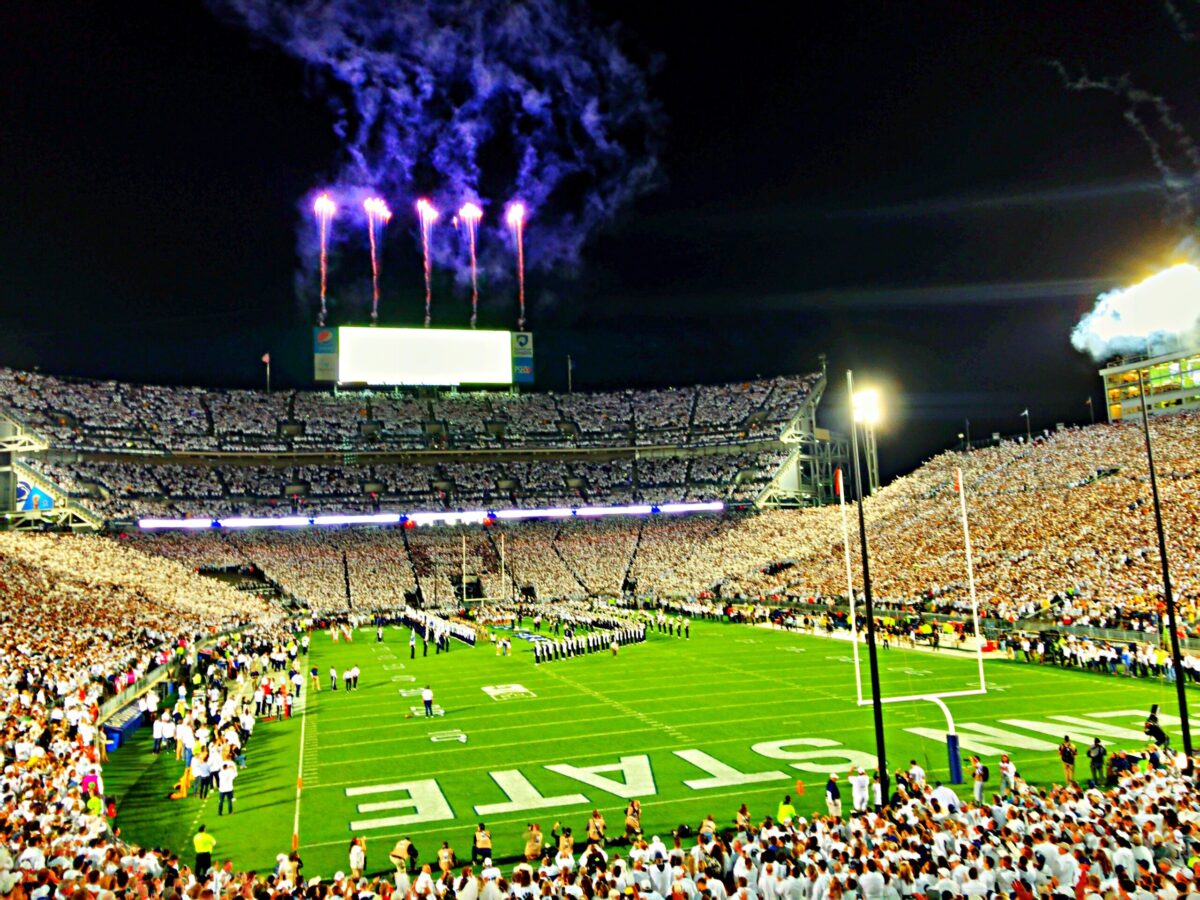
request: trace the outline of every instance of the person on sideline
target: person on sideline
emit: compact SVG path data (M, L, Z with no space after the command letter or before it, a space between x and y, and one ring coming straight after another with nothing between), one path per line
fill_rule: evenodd
M840 818L842 813L842 804L839 787L837 783L838 777L836 773L831 773L828 781L826 785L826 800L828 813L831 817Z
M195 873L198 878L203 878L212 866L212 851L217 841L206 830L206 825L201 824L198 831L193 838L193 844L195 852Z
M1071 741L1069 735L1065 735L1062 743L1058 748L1058 753L1062 762L1064 777L1066 784L1075 784L1075 763L1077 755L1077 748Z

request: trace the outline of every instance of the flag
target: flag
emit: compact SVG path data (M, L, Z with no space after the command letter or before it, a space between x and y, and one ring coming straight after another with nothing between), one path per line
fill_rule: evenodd
M835 492L839 498L843 497L843 488L842 471L840 467L835 469Z
M1021 414L1022 416L1027 417L1029 416L1029 411L1027 407Z
M270 353L264 353L261 360L265 364L270 364Z
M954 488L957 494L962 492L962 474L960 468L956 468L955 473Z

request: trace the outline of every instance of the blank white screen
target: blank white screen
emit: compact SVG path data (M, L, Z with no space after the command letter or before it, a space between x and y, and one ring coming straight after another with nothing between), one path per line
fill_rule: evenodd
M413 385L512 384L511 333L506 331L467 331L441 329L341 327L338 334L338 382L343 383L361 383L379 385Z

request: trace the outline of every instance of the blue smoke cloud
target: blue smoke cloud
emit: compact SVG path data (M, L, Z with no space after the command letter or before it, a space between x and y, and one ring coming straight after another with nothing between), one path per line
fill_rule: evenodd
M307 64L331 110L344 150L330 187L342 207L334 226L334 239L364 240L362 198L378 191L397 213L388 231L406 227L419 242L419 229L412 203L427 195L442 212L431 242L435 264L462 272L466 264L466 236L455 232L450 220L463 201L472 200L485 210L478 244L482 272L509 277L513 268L512 239L502 219L507 201L519 197L531 211L525 230L527 270L575 267L587 238L638 196L658 184L663 115L649 91L647 72L623 48L618 28L596 25L579 0L209 0L214 10ZM310 196L302 201L300 255L310 277L317 263Z

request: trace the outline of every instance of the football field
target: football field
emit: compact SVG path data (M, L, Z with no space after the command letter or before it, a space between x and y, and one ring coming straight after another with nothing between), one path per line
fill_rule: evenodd
M314 633L309 660L322 671L322 686L291 721L259 723L248 751L249 766L237 781L237 814L218 819L216 793L206 801L164 799L183 764L150 754L148 729L114 755L105 775L118 800L118 824L134 842L177 849L190 861L190 836L203 821L219 840L213 856L249 869L268 870L296 835L308 875L345 870L350 838L367 837L369 870L388 870L387 852L398 837L410 835L427 861L446 839L462 859L469 858L471 833L480 821L488 824L498 859L519 855L526 823L538 821L547 835L556 820L582 834L592 808L603 811L612 837L621 833L624 807L631 796L642 801L644 832L665 838L681 823L698 824L708 813L725 825L744 800L756 819L772 813L787 793L803 816L823 807L823 786L830 772L875 765L871 706L857 706L849 642L747 626L697 622L689 640L651 633L643 645L535 666L529 643L514 638L511 658L455 642L450 653L409 658L408 632L389 627L382 645L364 628L352 644L332 643L327 633ZM1152 702L1174 711L1174 686L998 660L987 663L988 695L949 699L965 753L979 752L991 766L995 790L998 753L1010 751L1023 777L1038 784L1062 779L1055 748L1066 733L1080 746L1081 777L1086 777L1085 745L1098 736L1112 749L1144 747L1140 726ZM963 691L979 684L974 658L896 648L879 653L884 696ZM921 700L884 706L888 756L893 770L916 758L934 778L946 778L945 717L935 705ZM358 691L329 690L329 666L363 670ZM418 691L430 684L439 716L424 718ZM1162 717L1169 733L1176 734L1173 717Z

